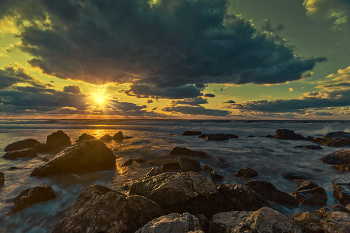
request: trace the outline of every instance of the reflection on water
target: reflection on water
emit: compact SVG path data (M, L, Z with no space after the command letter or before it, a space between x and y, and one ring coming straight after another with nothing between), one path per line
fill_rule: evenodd
M207 121L153 121L139 120L109 121L105 122L97 121L44 121L8 121L0 120L0 156L4 155L3 149L6 145L15 141L27 138L34 138L45 144L46 136L57 130L62 129L69 134L74 143L82 133L87 133L99 138L107 134L113 135L121 130L125 136L134 137L118 141L106 141L106 145L112 150L116 157L116 169L112 171L105 171L80 175L72 174L42 178L28 176L34 168L44 163L40 158L27 159L7 160L0 158L0 171L5 173L5 186L0 188L0 226L7 232L50 232L53 227L76 200L81 190L92 184L100 184L127 193L126 186L130 186L132 181L147 173L153 167L146 163L133 162L130 166L122 166L123 163L132 158L141 157L146 161L169 155L170 150L176 146L185 146L191 149L204 151L209 154L211 158L201 160L201 164L208 164L220 174L224 175L224 179L213 183L234 183L245 184L248 180L235 177L235 173L242 168L250 167L259 173L258 179L269 181L281 190L290 193L296 188L297 183L283 178L282 174L288 171L299 171L306 172L314 176L316 181L320 186L325 188L328 195L328 205L336 203L332 195L332 183L335 178L349 175L333 169L329 165L321 162L319 158L338 149L323 146L324 150L312 150L294 147L301 145L313 143L304 141L288 141L269 139L264 136L274 133L278 128L287 128L306 136L321 136L331 131L350 129L350 122L310 122L256 121L252 122L236 121L223 122ZM58 197L53 200L31 206L12 216L5 216L6 212L11 208L13 199L23 190L38 185L51 185ZM222 142L210 141L194 136L180 136L186 130L194 130L206 133L232 133L237 135L241 138ZM274 208L289 216L296 212L313 210L320 208L303 206L296 208L287 207L275 204ZM11 166L19 169L9 170ZM253 134L255 138L246 138ZM217 161L221 157L225 162ZM39 158L47 155L39 154ZM208 178L208 174L202 173Z

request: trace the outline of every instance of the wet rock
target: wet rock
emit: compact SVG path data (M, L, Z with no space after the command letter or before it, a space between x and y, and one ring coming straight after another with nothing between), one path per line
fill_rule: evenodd
M327 195L324 188L320 187L313 187L315 188L305 189L291 193L291 195L297 198L299 204L310 205L325 205L327 201Z
M171 163L165 164L161 166L161 172L174 171L176 171L180 169L180 167L179 162L174 162L176 163Z
M95 140L96 138L94 136L84 133L80 136L79 137L77 141L78 143L78 141L91 140Z
M343 164L339 165L335 165L331 167L340 171L349 172L350 172L350 164Z
M187 136L198 135L202 135L201 131L186 131L181 135Z
M249 135L248 138L256 137L254 135Z
M304 138L301 134L296 134L293 130L283 129L278 129L275 133L274 139L291 140L305 140L305 136Z
M207 158L209 157L205 152L194 150L189 149L185 147L179 147L175 146L170 152L170 155L182 155L186 156L195 157Z
M177 163L178 165L178 158L176 157L162 157L154 159L146 162L149 164L155 166L161 166L165 164L172 164Z
M348 178L344 178L342 179L336 179L333 183L333 191L334 189L333 196L340 201L339 202L339 203L345 205L350 204L350 179Z
M307 136L306 139L306 141L313 141L314 139L315 138L311 136Z
M39 144L40 142L34 139L23 139L25 140L17 141L15 142L10 144L5 147L4 151L13 151L25 149L30 148L32 148Z
M113 139L112 136L111 136L108 134L105 135L100 138L101 141L109 141Z
M296 191L299 191L311 189L318 187L319 187L318 184L312 181L307 180L309 181L303 181L299 184L298 185L296 189Z
M46 162L50 160L51 160L52 157L47 155L47 156L40 157L41 160Z
M209 225L209 221L208 220L205 216L206 215L200 214L195 214L197 215L193 215L198 218L201 230L204 232L208 232Z
M159 175L160 174L164 172L161 171L161 167L153 167L145 176L147 177Z
M350 139L346 138L326 138L328 139L322 138L317 138L312 141L312 142L321 144L326 145L332 147L339 147L350 146Z
M274 135L267 135L266 138L274 138Z
M33 150L37 153L58 153L59 151L59 149L53 145L51 144L40 143L34 147Z
M129 166L133 164L134 160L132 159L128 159L128 160L121 164L121 166Z
M159 205L144 197L140 196L128 196L103 186L97 185L91 185L83 190L80 194L77 200L66 214L66 217L61 220L54 228L53 233L89 232L114 232L125 233L134 232L141 227L153 219L163 215L163 211Z
M202 170L208 172L210 172L214 170L213 168L206 164L202 166Z
M317 145L300 145L302 146L297 146L295 147L299 147L303 148L316 150L319 149L323 149L321 146Z
M213 216L209 224L209 233L225 232L245 232L249 233L258 232L267 232L302 233L301 229L293 220L289 219L280 213L267 207L265 207L255 211L236 211L219 213Z
M133 161L139 163L144 163L145 161L143 157L140 156L135 158L134 157Z
M13 151L10 151L6 153L3 157L5 159L14 160L20 158L29 157L33 158L38 156L33 149L29 148L25 149Z
M340 149L321 158L322 161L329 164L337 164L335 165L344 164L350 164L350 149Z
M310 174L302 172L297 171L295 172L287 172L282 175L287 179L294 180L308 180L313 179L313 176Z
M115 134L112 138L114 140L120 140L124 138L123 134L120 130L119 132Z
M15 167L11 167L7 170L11 171L18 170L20 168L13 166Z
M235 176L237 177L241 177L248 178L258 176L258 173L254 170L250 168L245 168L247 169L241 169L237 172Z
M284 205L288 205L296 207L298 206L298 202L296 198L290 195L289 194L279 190L272 184L266 181L258 180L251 180L246 183L246 186L250 187L250 188L263 197L268 200L271 201Z
M236 135L232 134L226 134L230 139L233 138L240 138Z
M206 134L203 134L198 137L199 138L206 138Z
M216 140L214 141L222 140L226 140L230 139L229 135L221 133L222 134L206 134L206 140Z
M196 160L189 158L184 157L180 157L178 161L178 163L180 167L183 172L189 172L191 171L196 172L200 172L201 170L200 162L199 162Z
M321 219L320 215L317 214L312 212L306 212L302 213L297 213L292 216L291 219L295 221L299 226L302 230L303 232L312 233L324 233L324 231L321 224Z
M213 170L210 174L211 179L215 179L213 180L218 179L222 179L225 177L221 175L214 171Z
M346 138L350 139L350 133L348 132L340 131L336 131L338 132L331 132L326 134L323 138L327 139L334 138Z
M4 186L5 178L5 174L2 172L0 172L0 186Z
M108 169L112 169L115 167L116 159L112 152L102 141L98 140L90 140L88 141L83 141L79 143L73 145L65 149L52 158L51 160L36 168L34 170L31 174L31 176L45 176L62 174L69 173L79 173L94 172Z
M48 186L35 186L37 187L28 188L24 190L14 199L14 202L15 206L6 214L9 215L13 214L31 205L41 202L50 200L56 198L56 195L52 187Z
M181 215L177 213L173 213L165 216L162 216L158 218L153 220L135 232L136 233L168 233L185 232L201 230L199 220L194 216L187 212Z
M55 132L48 136L47 135L47 139L46 144L51 144L55 147L62 147L69 146L72 144L69 135L64 132L65 131L60 130L56 132Z

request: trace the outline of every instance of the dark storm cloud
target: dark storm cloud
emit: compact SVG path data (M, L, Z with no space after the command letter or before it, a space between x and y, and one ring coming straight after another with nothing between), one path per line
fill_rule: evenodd
M262 84L281 83L300 79L303 73L312 70L317 62L325 61L325 58L311 58L307 59L295 58L293 52L290 48L278 43L252 27L250 23L232 14L227 14L228 0L180 0L162 0L150 7L149 0L77 0L73 1L29 0L14 0L1 3L7 5L6 10L0 10L0 15L10 15L17 11L21 16L18 20L47 20L46 13L53 25L38 25L34 23L29 27L25 27L20 35L22 39L22 50L35 57L28 62L34 67L39 67L47 74L64 79L82 80L89 83L100 84L108 82L129 83L135 84L133 93L138 96L157 96L165 98L189 98L201 95L179 96L174 94L168 95L168 88L183 87L194 83L199 89L210 83L220 83L243 84L247 83ZM140 93L135 90L139 87L149 86Z
M63 92L69 92L75 94L80 94L81 92L80 87L75 85L68 85L70 86L66 86L63 88Z
M215 94L207 93L202 96L206 97L215 97Z
M225 100L224 104L225 103L229 103L232 104L237 103L235 101L231 100Z
M174 106L170 107L166 107L161 110L169 112L178 113L192 115L196 115L215 116L227 116L231 113L230 112L225 110L221 110L207 109L201 106L193 107L195 106Z
M285 27L281 24L280 23L277 27L273 27L271 22L269 20L265 19L262 24L261 29L263 31L273 32L277 32L283 30Z
M180 100L173 101L172 100L170 104L173 105L186 105L197 106L201 104L206 104L208 103L207 99L203 99L202 97L196 97L196 98Z
M14 65L11 65L4 68L5 69L0 69L0 90L2 90L12 86L16 84L25 83L37 87L45 87L45 86L41 81L34 77L30 75L27 71L22 68L18 67Z
M153 103L153 100L151 99L149 99L144 102L146 103Z

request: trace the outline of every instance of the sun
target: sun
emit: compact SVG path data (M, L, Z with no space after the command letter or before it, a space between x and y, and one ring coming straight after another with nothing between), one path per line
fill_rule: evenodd
M98 105L103 105L104 101L105 103L105 98L102 96L97 96L93 97L96 103L100 104Z
M94 102L101 107L106 104L106 103L109 98L108 94L107 93L107 86L101 86L103 85L99 86L98 86L96 91L93 93L91 93L91 97Z

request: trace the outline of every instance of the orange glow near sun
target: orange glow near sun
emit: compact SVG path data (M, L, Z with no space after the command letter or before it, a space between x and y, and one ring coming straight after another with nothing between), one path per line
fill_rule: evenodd
M104 85L100 85L99 87L98 85L96 92L92 93L91 96L95 102L97 104L101 107L105 104L109 97L106 92L107 92L108 86Z

